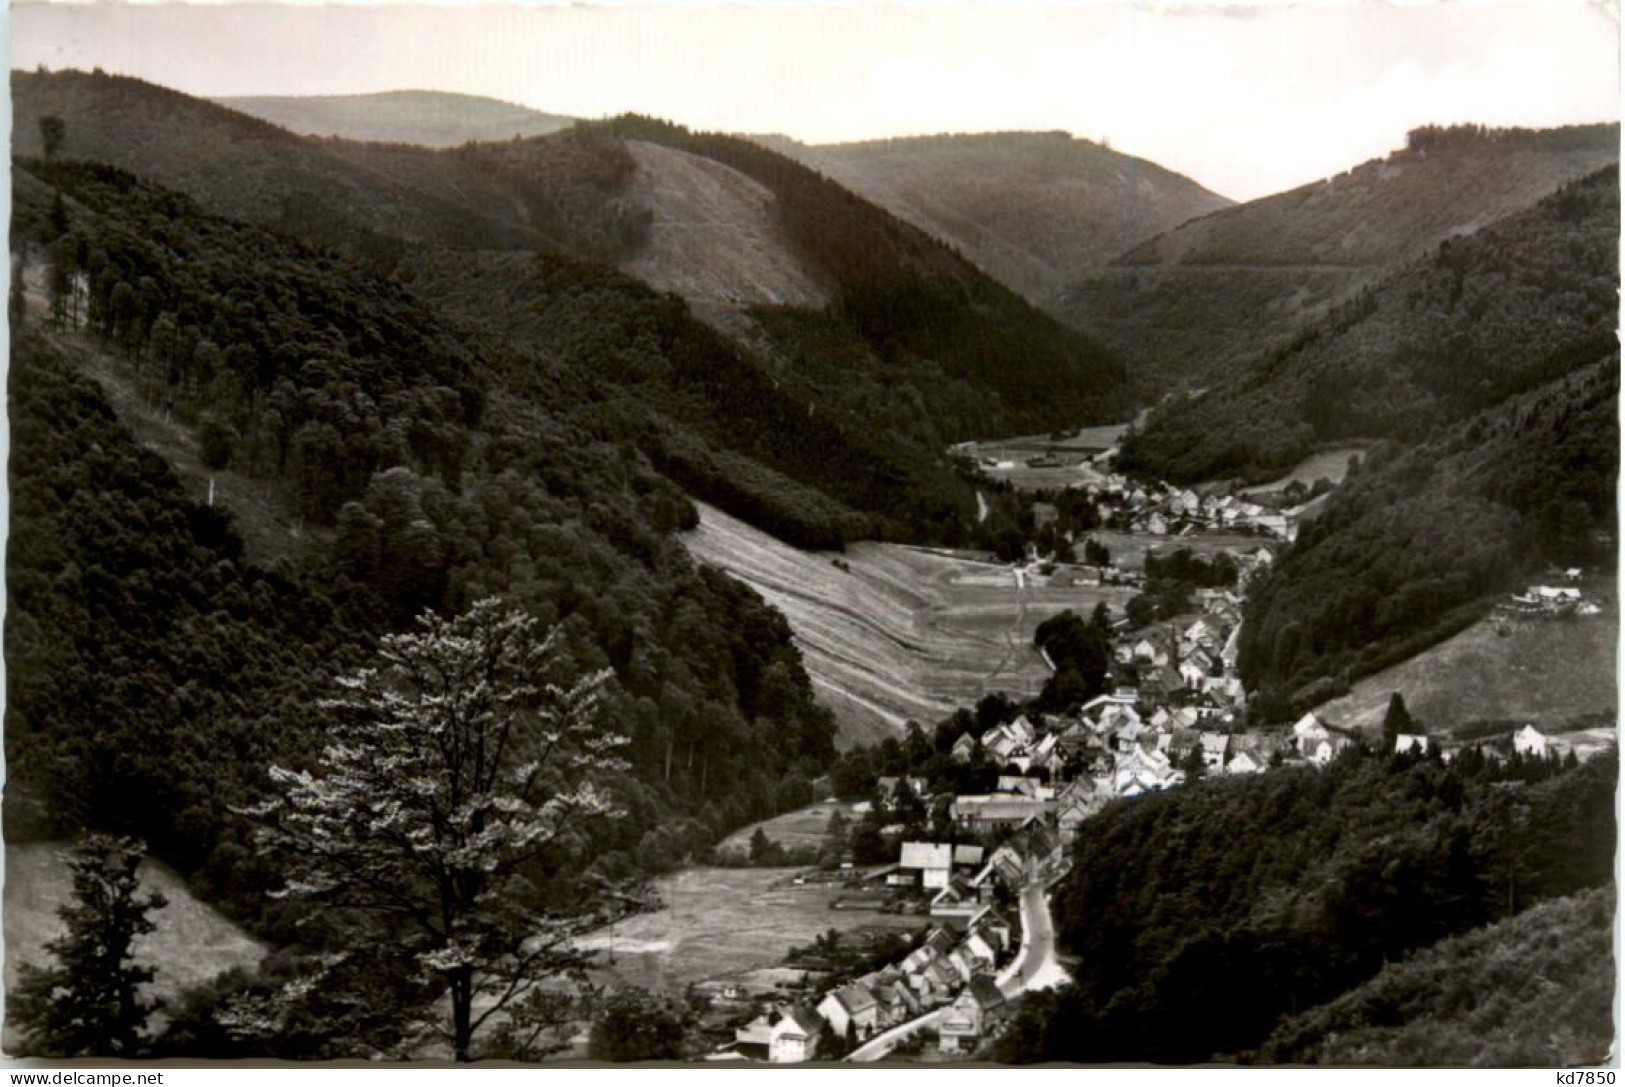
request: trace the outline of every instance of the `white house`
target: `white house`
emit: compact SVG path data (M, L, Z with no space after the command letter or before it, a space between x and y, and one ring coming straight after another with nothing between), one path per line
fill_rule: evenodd
M780 1017L773 1025L769 1045L769 1062L774 1063L800 1063L811 1058L816 1048L817 1039L824 1022L815 1012L798 1005L788 1005L782 1011Z
M1424 754L1430 749L1430 738L1425 735L1402 734L1396 737L1394 753L1403 753L1414 750Z
M1547 738L1531 724L1525 726L1514 735L1513 740L1514 750L1520 754L1528 756L1546 756L1548 748Z
M859 1038L868 1037L876 1028L881 1007L874 994L862 986L854 984L828 993L817 1007L817 1011L831 1026L837 1035L844 1039L852 1029Z
M899 867L906 870L917 871L921 874L921 885L927 889L940 889L947 886L953 863L953 847L949 844L940 844L925 842L905 842L902 846Z

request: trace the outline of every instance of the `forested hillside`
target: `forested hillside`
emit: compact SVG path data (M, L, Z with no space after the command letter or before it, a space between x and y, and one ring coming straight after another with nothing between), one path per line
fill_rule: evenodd
M573 125L574 119L480 96L436 91L405 90L351 95L266 96L216 98L219 104L301 134L388 143L403 143L434 147L450 147L473 141L491 141L550 134Z
M8 835L55 834L90 825L140 834L206 896L262 930L286 937L234 808L259 798L271 760L299 766L318 749L314 703L332 676L424 608L455 612L498 593L560 629L565 663L584 671L608 665L617 679L608 712L630 738L633 769L617 786L628 815L596 832L594 877L670 865L746 821L811 799L808 781L832 757L832 720L816 706L784 619L737 582L694 566L671 531L694 521L692 505L632 444L596 437L567 367L512 383L513 363L418 303L401 287L337 255L205 213L186 198L103 166L17 164L15 244L31 256L46 300L27 299L11 357L13 537L8 559ZM293 497L314 530L305 563L263 569L246 560L227 511L191 504L162 460L140 448L91 383L65 370L54 343L69 339L107 353L148 398L191 427L206 462L231 465Z
M1326 180L1220 211L1183 225L1119 257L1113 265L1069 287L1055 307L1063 319L1100 339L1153 387L1204 386L1231 373L1409 259L1531 205L1564 184L1618 161L1619 131L1614 124L1544 130L1490 130L1470 125L1413 130L1403 149Z
M1564 186L1538 205L1441 249L1343 305L1243 373L1200 395L1163 405L1144 430L1128 435L1120 462L1127 470L1182 481L1271 478L1319 448L1357 441L1379 442L1249 597L1240 665L1260 715L1278 719L1346 691L1352 680L1403 660L1482 617L1492 600L1550 561L1611 568L1618 450L1618 357L1612 318L1618 294L1618 171L1611 168Z
M805 164L966 255L981 268L1034 303L1043 305L1064 287L1135 246L1186 221L1230 205L1230 201L1157 164L1063 132L1004 132L927 136L812 146L781 137L758 137L759 141Z
M1540 904L1510 919L1440 942L1408 959L1386 966L1376 977L1326 1005L1285 1021L1263 1046L1259 1059L1273 1063L1402 1067L1495 1067L1592 1065L1605 1063L1615 1043L1615 1024L1611 1013L1617 973L1614 949L1616 892L1609 886Z
M598 438L635 442L666 472L696 494L794 543L828 548L863 534L957 543L975 526L972 494L941 454L948 441L1123 418L1132 401L1122 368L1097 346L1045 316L942 245L796 162L742 139L700 134L639 117L579 126L552 136L434 150L402 145L302 138L214 105L132 79L68 72L13 74L20 150L44 149L40 119L63 121L56 161L98 160L165 182L196 198L203 210L257 222L362 259L418 284L415 305L445 306L504 357L562 380L577 377L575 401L593 401ZM638 267L652 219L634 200L633 173L676 159L711 163L767 193L790 259L833 290L827 307L737 312L752 332L743 340L701 326L679 300L658 294L607 265ZM751 272L744 264L693 277L695 282L726 283ZM634 157L627 141L661 145L682 155ZM720 244L708 252L725 263L738 248Z
M1404 659L1463 628L1486 611L1495 595L1521 588L1550 562L1613 569L1619 440L1618 417L1618 353L1584 369L1450 428L1429 442L1403 449L1381 448L1333 495L1322 514L1306 524L1271 574L1250 593L1241 639L1240 667L1250 689L1261 692L1253 707L1267 717L1279 717L1345 691L1351 680Z
M1320 446L1380 437L1408 443L1437 434L1441 428L1593 362L1614 350L1620 198L1617 168L1610 168L1564 186L1540 203L1465 238L1449 241L1406 269L1345 303L1242 372L1197 396L1165 402L1144 429L1128 436L1122 466L1184 483L1238 476L1252 483L1275 477Z
M1561 767L1554 759L1494 763L1469 752L1448 765L1415 756L1376 756L1355 748L1325 768L1283 768L1258 776L1218 779L1116 803L1087 823L1055 900L1058 938L1080 961L1073 986L1026 1000L1023 1012L996 1048L1000 1060L1181 1063L1252 1058L1292 1017L1355 990L1392 962L1535 905L1609 885L1613 871L1615 759ZM1486 1003L1522 1009L1544 999L1527 986L1548 945L1533 941L1496 948L1512 960L1499 972L1486 965L1478 980L1497 986L1473 994ZM1551 1038L1560 1066L1595 1059L1595 1023L1610 1015L1612 971L1607 986L1588 978L1576 995L1573 1032ZM1545 1063L1549 1051L1507 1049L1504 1056ZM1338 1050L1333 1036L1326 1059L1357 1059L1357 1051ZM1333 1025L1350 1011L1333 1007L1323 1017ZM1437 956L1460 955L1460 943L1443 945ZM1418 972L1439 958L1415 960Z

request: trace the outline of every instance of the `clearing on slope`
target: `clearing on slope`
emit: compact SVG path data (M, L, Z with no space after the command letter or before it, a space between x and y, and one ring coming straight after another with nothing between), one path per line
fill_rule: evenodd
M1357 681L1347 694L1322 704L1314 711L1330 724L1379 736L1391 693L1400 691L1412 716L1435 735L1477 734L1496 723L1504 723L1506 733L1531 720L1548 735L1584 726L1599 716L1607 716L1610 724L1619 704L1615 664L1619 628L1617 599L1611 587L1599 583L1597 591L1588 586L1585 597L1603 608L1601 614L1561 620L1505 621L1489 617L1401 663Z
M185 882L164 864L149 857L140 867L141 893L161 892L168 904L151 915L157 929L134 940L134 959L156 969L149 993L172 1001L188 989L234 968L253 971L268 949L193 895ZM65 859L72 846L61 841L6 845L4 893L5 981L8 992L18 983L22 963L46 968L53 963L44 946L64 931L56 911L71 899L72 873ZM16 1052L14 1025L6 1022L6 1050Z
M717 309L760 304L824 305L832 294L825 277L798 254L776 213L776 196L765 185L715 160L647 141L631 140L625 144L636 165L626 195L632 203L651 214L643 244L619 267L659 290L677 293L703 314Z
M752 587L788 618L818 700L837 715L839 744L848 746L899 734L910 719L928 725L996 690L1025 698L1038 694L1050 672L1031 643L1040 622L1069 608L1085 615L1101 601L1120 613L1131 590L1064 585L1059 577L1047 585L1019 584L1010 567L896 544L865 542L849 546L845 554L799 551L710 507L700 505L700 526L683 537L695 559L717 566Z

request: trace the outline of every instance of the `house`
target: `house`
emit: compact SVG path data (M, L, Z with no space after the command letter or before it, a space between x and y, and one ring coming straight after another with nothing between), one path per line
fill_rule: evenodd
M780 1016L773 1024L769 1042L769 1062L774 1063L799 1063L810 1059L816 1050L817 1040L823 1025L823 1020L814 1012L801 1005L788 1005L781 1011Z
M1006 1003L1005 997L990 977L980 976L973 979L954 1001L939 1024L940 1046L944 1053L970 1052L1003 1019Z
M1036 734L1030 722L1025 716L1021 715L1005 726L1011 736L1024 745L1031 744L1035 738Z
M1396 754L1408 752L1413 750L1424 754L1430 749L1430 738L1424 735L1400 734L1396 738L1394 750Z
M1299 755L1309 759L1313 757L1320 743L1331 740L1331 733L1317 715L1311 712L1306 714L1295 723L1292 730L1294 747Z
M968 733L963 733L955 742L950 753L950 758L957 763L967 763L972 761L978 744L976 739Z
M922 777L911 777L903 778L883 776L877 779L877 791L880 797L889 804L895 799L901 785L906 783L911 794L916 798L926 798L928 785L927 780Z
M1547 738L1531 724L1525 726L1513 736L1513 749L1520 754L1528 756L1546 756L1548 748Z
M969 931L962 947L973 963L973 973L991 972L997 960L997 951L992 940L974 928Z
M769 1061L774 1028L773 1019L767 1015L762 1015L735 1030L735 1042L727 1049L732 1053L744 1058L761 1061Z
M1225 767L1231 738L1224 733L1202 732L1199 737L1204 766L1210 771L1220 771Z
M1183 660L1179 666L1178 672L1185 687L1199 691L1209 676L1209 668L1201 663L1197 654Z
M1264 768L1253 755L1246 751L1240 751L1232 757L1225 767L1225 773L1234 775L1243 774L1255 774L1261 772Z
M982 865L985 851L982 845L956 844L953 848L952 862L955 869L968 867L977 868Z
M1010 951L1014 937L1014 929L1010 922L993 906L985 905L982 910L971 918L969 925L970 930L978 934L998 951Z
M957 826L974 833L985 833L1004 828L1019 826L1035 816L1042 817L1054 808L1054 801L1031 798L1008 794L957 796L950 806L950 813Z
M845 1038L854 1033L859 1038L865 1038L872 1034L879 1024L881 1005L874 994L862 985L852 984L827 994L816 1010L832 1028L839 1037Z
M920 873L920 885L927 889L940 889L948 885L953 862L953 845L924 842L905 842L902 846L899 868Z
M935 918L968 918L975 915L982 905L978 889L970 879L963 877L956 877L933 897L930 904L930 915Z
M908 1020L919 1014L921 1007L920 1001L906 983L899 979L866 987L874 994L880 1010L876 1025L880 1028L886 1028Z

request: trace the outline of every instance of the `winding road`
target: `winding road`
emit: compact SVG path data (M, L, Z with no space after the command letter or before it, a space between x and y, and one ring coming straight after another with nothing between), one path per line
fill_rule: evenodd
M1016 959L994 979L1006 997L1012 999L1025 992L1046 989L1068 982L1070 978L1055 956L1053 923L1043 881L1034 879L1022 890L1020 897L1021 946ZM871 1039L855 1050L845 1059L850 1062L871 1062L881 1060L906 1039L923 1030L936 1027L951 1005L944 1005L915 1019L899 1025Z

